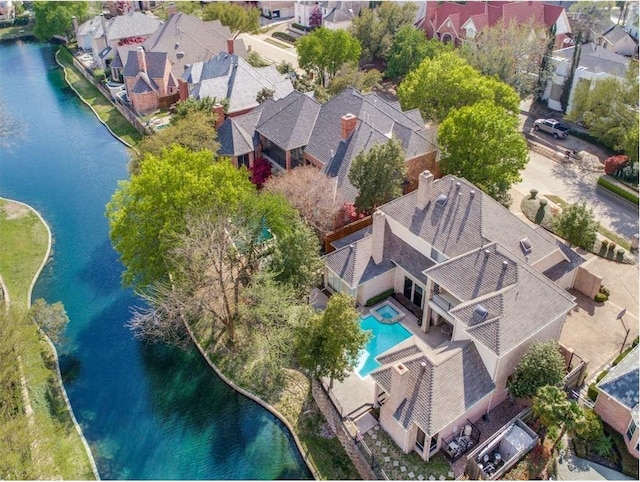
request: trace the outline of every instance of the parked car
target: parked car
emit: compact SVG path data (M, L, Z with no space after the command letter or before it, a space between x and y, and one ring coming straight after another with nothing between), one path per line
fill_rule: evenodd
M563 124L559 121L554 119L539 119L534 122L534 130L538 131L539 130L552 134L554 138L566 138L569 133L569 127Z

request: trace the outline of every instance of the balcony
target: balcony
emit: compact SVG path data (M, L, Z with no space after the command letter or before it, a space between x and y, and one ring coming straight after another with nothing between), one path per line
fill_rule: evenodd
M445 293L438 294L434 294L431 300L434 304L444 310L448 313L457 303L453 300L451 296Z

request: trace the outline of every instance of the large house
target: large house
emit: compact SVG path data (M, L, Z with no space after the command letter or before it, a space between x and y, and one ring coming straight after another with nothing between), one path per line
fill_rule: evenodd
M362 8L366 8L368 2L354 1L319 1L312 0L308 1L299 1L295 3L295 9L294 16L297 23L310 28L310 17L315 8L319 8L322 18L322 26L331 30L345 30L349 28L353 19L358 16Z
M573 286L582 258L542 230L532 228L466 180L451 175L435 180L429 171L419 175L418 189L382 206L373 214L373 225L349 236L349 241L325 256L325 285L330 291L349 293L361 305L383 292L392 290L420 313L418 332L436 331L448 338L434 349L416 334L377 357L380 367L370 373L375 385L370 402L375 405L386 399L380 408L380 424L404 452L416 451L426 460L441 448L444 439L489 411L507 397L507 382L523 354L535 341L558 340L567 314L575 305L574 297L565 290Z
M550 79L544 92L542 98L547 101L549 108L560 111L562 110L561 99L564 89L570 88L566 112L571 112L575 87L581 82L596 82L602 79L613 78L624 80L630 65L631 60L594 43L589 43L580 46L579 60L573 75L572 85L564 85L571 74L571 67L576 47L572 46L554 51L551 60L555 69L551 79Z
M617 54L629 57L638 55L638 41L623 28L617 25L613 25L599 36L597 37L596 43L604 48Z
M564 46L565 40L569 38L571 30L566 13L563 7L536 1L472 1L461 3L431 0L427 0L425 16L422 25L429 39L436 38L443 42L453 42L456 46L468 41L475 41L477 35L486 27L502 26L504 29L514 22L519 25L525 25L532 21L549 29L554 28L556 37L555 44L557 49Z
M594 408L595 412L608 424L622 435L628 450L634 457L639 458L639 436L640 416L639 393L639 364L640 348L636 345L617 365L610 369L608 373L598 384L598 394Z
M349 181L348 175L352 162L360 151L367 151L376 144L385 143L394 136L400 140L408 163L409 181L417 185L417 174L425 169L437 169L436 129L426 129L418 109L403 112L399 103L389 103L374 93L363 94L352 88L347 88L322 106L309 96L296 91L279 100L268 100L251 112L242 116L226 119L218 131L218 138L221 144L219 154L231 157L236 164L251 167L256 157L261 156L270 161L276 170L288 170L299 165L313 164L335 179L337 192L344 201L353 202L358 193Z

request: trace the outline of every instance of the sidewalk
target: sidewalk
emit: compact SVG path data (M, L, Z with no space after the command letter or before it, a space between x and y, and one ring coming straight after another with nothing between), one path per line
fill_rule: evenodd
M635 480L626 475L593 462L577 457L569 447L565 459L562 463L558 460L557 467L557 476L558 480ZM571 447L566 438L563 441L565 446Z

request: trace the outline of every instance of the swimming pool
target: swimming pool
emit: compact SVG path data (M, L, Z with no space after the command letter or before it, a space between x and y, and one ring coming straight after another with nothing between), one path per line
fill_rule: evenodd
M374 310L384 319L391 320L399 316L400 312L394 308L391 304L387 303Z
M355 371L363 378L380 366L375 357L391 348L406 339L413 335L399 323L395 323L391 324L379 322L373 315L368 315L361 319L360 326L362 330L368 331L372 332L372 336L361 353L358 364Z

